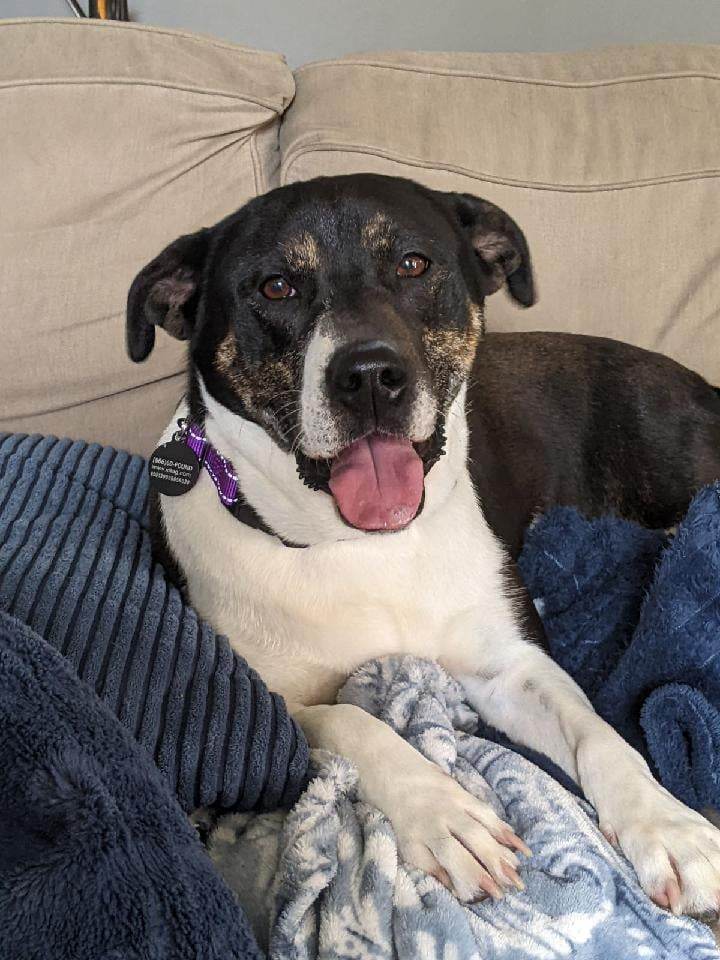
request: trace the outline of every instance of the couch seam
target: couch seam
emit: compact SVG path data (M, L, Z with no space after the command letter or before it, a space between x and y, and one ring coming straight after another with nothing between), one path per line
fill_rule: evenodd
M285 55L275 51L269 51L221 41L209 35L157 27L150 24L129 23L118 21L103 21L87 18L81 20L76 18L28 17L24 18L16 18L0 21L0 29L15 26L24 26L40 24L51 24L55 26L86 29L90 28L124 30L158 36L181 37L195 43L235 52L247 53L251 55L273 59L286 66L287 62Z
M269 110L278 116L282 115L284 108L261 98L227 92L209 88L203 88L157 81L134 78L49 78L16 81L0 82L0 90L37 86L59 86L74 85L89 86L93 85L102 86L132 86L153 87L195 94L228 98L243 102L250 102Z
M45 409L28 413L20 413L0 418L0 423L11 424L13 420L23 419L59 413L87 405L116 397L157 384L163 383L183 376L185 370L181 369L173 373L161 377L105 394L88 398L58 407Z
M639 74L591 81L568 81L468 71L458 71L450 69L417 67L409 65L358 60L340 60L336 61L324 61L303 66L294 71L295 78L306 70L330 67L354 66L367 67L451 78L486 80L519 84L579 89L619 85L628 83L658 81L678 79L701 79L720 80L720 74L700 71L681 71L666 73Z
M260 163L256 140L258 132L256 128L251 134L248 141L249 149L253 171L255 195L259 196L261 192L265 192L261 188L262 176L260 172Z
M513 187L548 191L584 193L606 192L696 180L720 177L720 169L693 171L683 174L673 174L661 177L594 184L569 184L534 181L518 180L470 170L461 166L437 161L427 161L369 146L354 144L340 144L329 142L311 144L288 150L281 168L281 184L286 184L288 172L294 163L304 155L315 152L359 153L378 157L399 163L426 169L434 169L462 175L472 179Z

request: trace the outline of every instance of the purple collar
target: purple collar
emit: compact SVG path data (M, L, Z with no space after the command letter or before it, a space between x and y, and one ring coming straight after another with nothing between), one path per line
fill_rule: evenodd
M245 500L239 487L238 478L231 462L219 453L207 438L203 426L191 421L183 420L177 422L180 429L180 435L175 438L180 439L191 449L207 472L216 488L220 501L238 521L277 539L286 547L299 548L307 546L286 540L269 527L251 505Z
M231 462L220 454L206 437L203 427L193 422L188 422L185 426L185 443L196 455L201 464L208 473L216 488L221 501L226 507L233 507L239 500L238 479Z

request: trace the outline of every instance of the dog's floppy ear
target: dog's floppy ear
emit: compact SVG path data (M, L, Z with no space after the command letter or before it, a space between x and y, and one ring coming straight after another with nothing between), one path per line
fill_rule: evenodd
M481 268L483 291L488 296L505 284L511 297L523 307L530 307L536 300L531 260L527 241L522 231L515 221L499 207L492 203L469 194L447 194L462 227L468 236L477 256Z
M211 230L203 229L195 233L181 237L169 245L136 276L128 293L126 327L126 348L131 359L136 362L144 361L152 350L155 342L155 327L159 326L172 336L180 340L188 340L192 331L200 281L207 253Z

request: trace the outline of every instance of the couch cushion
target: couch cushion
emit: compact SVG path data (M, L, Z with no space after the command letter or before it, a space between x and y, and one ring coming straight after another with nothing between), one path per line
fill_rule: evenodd
M368 171L411 177L435 188L477 193L505 207L525 229L534 256L540 300L534 308L521 312L499 294L488 303L490 327L499 330L563 330L615 337L667 353L720 383L720 110L720 46L667 45L567 54L469 54L401 53L369 54L309 65L296 72L296 98L281 131L282 182L320 175Z
M163 335L147 363L134 366L124 352L124 309L127 290L135 272L176 236L214 222L272 184L277 173L277 120L293 96L293 78L282 57L182 33L116 23L67 19L0 22L0 127L3 139L3 169L0 186L0 429L48 432L93 440L147 454L169 419L182 389L183 346Z

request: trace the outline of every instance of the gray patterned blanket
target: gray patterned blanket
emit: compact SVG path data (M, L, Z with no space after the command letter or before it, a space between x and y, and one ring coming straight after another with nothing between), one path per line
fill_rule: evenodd
M213 861L242 902L260 942L273 960L490 960L547 960L568 956L578 960L685 960L720 960L711 932L693 919L674 917L656 907L644 896L628 864L600 833L590 807L567 792L556 781L511 750L472 735L478 718L463 702L461 688L435 664L409 657L391 657L363 666L345 685L340 699L357 704L377 716L476 795L487 797L533 850L533 857L522 864L523 892L507 895L503 901L462 905L434 879L399 865L393 830L382 814L357 800L355 771L347 760L318 751L313 756L313 777L306 791L289 814L236 814L220 819L211 833L209 846Z

